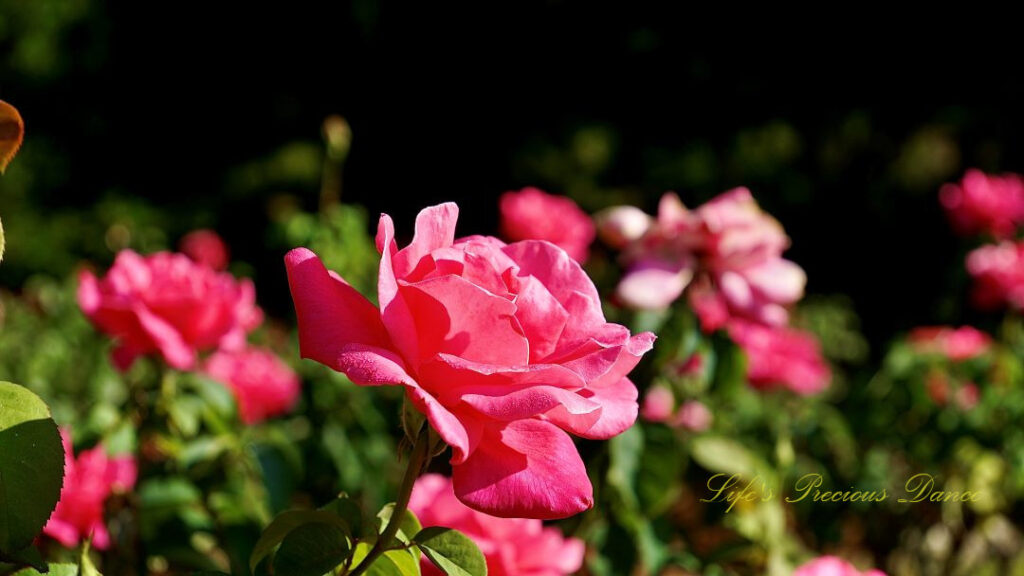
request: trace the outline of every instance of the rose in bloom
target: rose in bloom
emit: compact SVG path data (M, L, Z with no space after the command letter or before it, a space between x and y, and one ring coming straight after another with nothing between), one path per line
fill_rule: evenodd
M500 223L502 235L509 240L515 241L536 239L548 241L563 249L575 260L581 263L587 259L589 247L596 235L595 227L589 216L574 202L569 197L550 195L536 188L528 187L517 192L511 191L503 194L499 202L501 218Z
M806 277L800 266L780 257L790 243L780 224L761 210L747 188L737 188L720 195L693 211L688 211L674 194L666 194L660 202L657 219L642 237L625 248L623 255L628 264L628 270L617 288L616 297L627 306L642 309L666 308L689 287L690 300L706 332L724 327L729 318L740 317L771 325L785 325L789 319L786 307L802 298Z
M585 550L584 542L575 538L565 538L557 528L543 526L541 521L536 519L502 518L487 515L468 508L457 499L450 480L438 474L427 474L417 480L408 506L417 516L424 527L442 526L459 530L475 542L485 557L489 576L561 576L576 573L582 566ZM423 556L421 565L424 576L439 576L443 573Z
M976 306L982 309L991 310L1006 306L1019 310L1024 309L1024 241L1008 242L980 247L969 254L967 260L967 268L974 281L972 297Z
M854 566L843 560L834 556L823 556L808 562L797 568L792 576L887 576L882 572L874 569L863 572L857 570Z
M625 327L605 322L596 288L574 259L550 242L530 240L507 244L490 237L470 237L454 241L458 207L450 203L425 209L418 215L413 243L399 251L390 217L382 214L376 239L381 258L378 287L378 309L304 247L290 251L285 260L298 319L301 354L342 372L358 385L403 384L407 396L452 448L453 483L456 496L471 508L502 517L559 518L580 512L592 506L592 489L582 461L567 431L585 438L604 439L617 435L633 424L637 415L637 389L626 376L653 345L653 333L631 336Z
M100 446L81 452L75 459L70 436L67 430L61 430L65 453L65 476L59 502L43 530L44 534L56 540L69 549L91 536L93 546L98 549L107 549L110 544L110 536L103 519L105 501L115 491L121 492L131 490L135 483L137 473L135 461L130 457L110 458Z
M116 339L113 359L117 367L125 371L139 355L158 352L171 367L190 370L195 365L197 351L214 348L237 349L244 345L247 333L262 322L262 312L255 304L255 290L250 280L239 281L230 275L194 262L184 255L162 252L143 257L130 250L122 250L106 276L99 280L90 270L80 273L77 295L80 308L96 326Z
M237 401L240 417L245 424L253 424L288 411L294 406L300 391L300 380L293 370L271 351L260 348L251 347L236 351L219 351L211 355L203 365L203 372L227 386L233 393Z
M197 263L207 266L215 270L224 270L229 262L229 252L226 244L216 232L206 229L191 231L182 238L179 245L181 252Z
M921 327L913 329L908 336L908 341L916 352L927 354L939 354L955 361L961 361L977 357L989 351L991 347L992 341L988 335L970 326L956 328L945 326L936 326L932 327Z
M821 354L817 340L810 334L787 327L773 327L742 320L732 320L727 327L730 336L747 355L747 376L750 383L759 390L782 386L800 395L814 394L827 387L831 378L831 371Z
M975 168L966 172L960 184L946 183L940 190L940 200L955 230L962 235L987 234L1002 239L1012 237L1020 226L1024 225L1024 179L1015 174L1007 174L1000 176L988 175Z

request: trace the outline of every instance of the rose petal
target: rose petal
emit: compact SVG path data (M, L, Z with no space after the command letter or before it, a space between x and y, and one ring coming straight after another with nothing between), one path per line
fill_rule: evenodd
M494 516L548 519L564 518L589 509L593 504L592 488L582 461L572 441L567 434L550 423L537 420L522 420L509 423L501 429L487 429L477 448L463 464L453 466L453 479L456 495L469 507Z

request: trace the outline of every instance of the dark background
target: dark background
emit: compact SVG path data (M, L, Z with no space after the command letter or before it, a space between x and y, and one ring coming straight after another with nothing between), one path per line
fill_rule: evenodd
M740 29L721 18L633 5L597 9L584 2L529 3L505 9L413 8L363 1L291 7L179 5L154 9L149 3L41 0L31 3L2 0L0 96L23 111L29 136L19 161L32 178L0 181L0 211L9 230L20 214L35 214L46 236L51 215L79 214L87 221L100 199L128 199L163 213L169 243L193 226L213 226L226 237L237 258L251 262L264 305L273 313L288 313L279 252L268 251L263 233L275 193L293 193L309 210L316 206L316 185L271 182L242 189L232 183L232 170L294 141L318 142L321 123L328 114L342 114L355 134L345 171L344 200L392 214L406 236L418 209L444 200L460 203L462 233L495 233L498 194L530 184L572 196L591 212L614 200L635 202L651 212L664 190L676 190L691 207L733 186L748 185L762 205L784 224L794 243L787 256L808 270L810 294L848 294L874 347L911 326L944 322L993 322L965 308L967 282L961 264L970 244L952 236L937 201L938 187L974 165L990 171L1023 171L1019 72L990 54L977 59L959 43L937 38L911 40L903 51L877 46L870 30L849 42L822 31L814 38L770 24ZM4 286L16 286L35 273L67 273L68 264L36 264L15 248L0 272ZM596 141L609 152L599 167L575 179L571 149ZM936 104L964 97L971 105ZM83 248L80 257L96 261L96 253Z

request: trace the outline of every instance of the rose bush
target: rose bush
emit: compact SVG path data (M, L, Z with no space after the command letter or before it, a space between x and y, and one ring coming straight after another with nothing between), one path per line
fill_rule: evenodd
M112 359L119 369L127 369L139 355L158 352L171 367L190 370L195 365L198 351L216 348L237 349L244 345L247 333L260 324L263 312L255 305L255 288L250 280L238 281L229 274L218 272L207 266L194 262L185 255L165 252L142 256L130 250L122 250L105 277L99 279L90 271L80 272L77 296L80 308L98 328L117 339Z
M205 361L201 370L212 378L226 385L233 393L237 402L240 417L245 424L253 424L288 411L293 407L300 393L300 381L298 375L286 364L272 352L261 348L251 347L236 351L219 351L213 354Z
M557 528L546 527L537 519L501 518L487 515L468 508L456 498L450 479L437 474L427 474L417 480L411 496L410 507L424 527L441 526L457 529L471 538L485 556L488 576L561 576L575 573L582 567L585 549L584 542L575 538L565 538ZM443 573L423 557L421 564L424 576L439 576Z
M458 207L449 203L422 210L416 220L415 236L409 246L398 250L391 217L381 215L376 240L381 256L378 287L379 308L325 268L314 253L300 247L288 253L285 260L298 320L301 355L337 369L358 385L403 385L408 397L452 448L454 494L471 508L503 517L560 518L580 512L593 505L592 488L583 463L567 431L585 438L606 439L633 425L637 415L637 389L626 376L653 345L654 334L644 333L633 336L622 326L606 322L594 284L568 254L549 242L530 240L509 244L490 237L469 237L454 241Z
M93 547L103 550L110 546L110 536L104 520L104 506L107 499L114 491L130 491L135 483L137 472L135 461L130 457L110 458L101 446L86 450L75 457L69 432L65 429L61 431L65 452L65 478L59 501L43 531L48 536L56 540L66 547L74 547L83 540L91 538Z
M499 200L501 233L506 238L513 241L528 240L546 240L565 250L575 261L582 263L587 259L589 247L596 235L595 227L589 216L574 202L567 197L548 194L536 188L528 187L516 192L512 191L504 193Z

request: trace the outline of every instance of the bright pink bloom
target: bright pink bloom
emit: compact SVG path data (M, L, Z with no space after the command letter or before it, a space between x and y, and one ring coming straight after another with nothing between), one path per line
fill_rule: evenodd
M679 409L670 421L670 425L687 429L696 432L701 432L707 430L711 425L713 421L713 415L706 405L701 402L695 400L691 400L684 403Z
M592 506L592 488L579 455L567 431L586 438L607 439L627 429L637 418L637 389L626 376L653 345L654 334L631 335L625 327L605 322L596 288L577 263L560 249L548 242L529 240L507 245L495 238L474 236L454 241L458 207L450 203L425 209L418 215L413 243L399 251L390 216L381 215L376 242L382 254L378 286L379 309L334 273L329 273L315 254L304 248L292 250L285 259L297 315L302 356L338 369L359 385L398 384L452 449L453 480L458 498L474 509L504 517L562 518Z
M883 572L874 569L863 572L857 570L854 566L843 560L834 556L823 556L808 562L797 568L792 576L887 576Z
M976 306L982 309L991 310L1006 306L1019 310L1024 310L1024 241L1013 242L1007 241L999 244L980 247L969 254L967 260L967 268L974 280L974 284L972 298Z
M807 395L819 392L828 386L831 378L830 368L822 356L818 342L811 334L786 327L773 327L742 320L733 320L726 326L730 336L747 354L747 374L749 382L756 388L765 389L781 386L801 395Z
M253 424L288 411L294 406L300 392L300 380L293 370L270 350L252 347L237 351L219 351L210 356L204 364L203 371L214 379L226 385L235 395L242 421L247 424Z
M76 546L79 542L91 536L93 547L104 550L110 546L110 537L103 518L105 501L114 491L121 492L131 490L135 484L137 473L135 461L130 457L109 458L101 446L81 452L78 457L74 457L70 435L67 430L61 430L65 453L65 475L59 502L42 532L69 548Z
M788 320L787 306L802 298L806 277L800 266L780 257L790 242L779 223L761 210L747 188L738 188L722 194L693 211L688 211L674 194L666 194L660 202L657 220L640 239L628 245L622 254L628 263L628 271L617 288L616 298L631 308L648 309L665 308L681 296L686 287L690 287L690 300L706 332L723 328L729 318L740 317L771 325L784 325Z
M511 191L503 194L500 199L501 227L502 236L512 241L529 240L546 240L565 250L575 261L582 263L587 259L589 247L596 235L595 227L591 219L577 204L567 197L551 195L536 188L529 187L517 192Z
M206 229L191 231L180 240L180 251L199 264L207 266L215 270L224 270L229 262L229 252L226 244L216 232Z
M126 370L137 356L158 351L169 365L178 369L191 369L195 364L197 351L216 348L238 349L245 344L246 334L262 322L262 312L255 304L255 291L251 280L238 281L230 275L196 263L184 255L162 252L143 257L130 250L120 252L107 275L99 281L90 270L79 275L78 302L85 315L101 330L118 340L112 358L119 369Z
M989 351L991 347L992 341L988 335L970 326L955 328L946 326L917 327L910 332L907 338L912 347L919 353L932 354L939 354L955 361L961 361L977 357Z
M940 201L944 207L955 230L961 235L988 234L1000 239L1011 238L1019 227L1024 225L1024 179L1015 174L1007 174L1000 176L988 175L975 168L966 172L960 184L946 183L940 190Z
M646 420L653 422L667 422L672 416L675 409L675 397L671 390L667 387L658 385L651 388L644 397L643 403L641 407L640 415Z
M454 493L451 480L438 474L427 474L416 480L409 507L417 516L424 527L442 526L459 530L475 542L485 557L489 576L561 576L576 573L582 566L585 550L584 542L575 538L565 538L557 528L545 527L538 519L501 518L487 515L468 508L457 499ZM421 563L424 576L439 576L443 574L424 556Z

